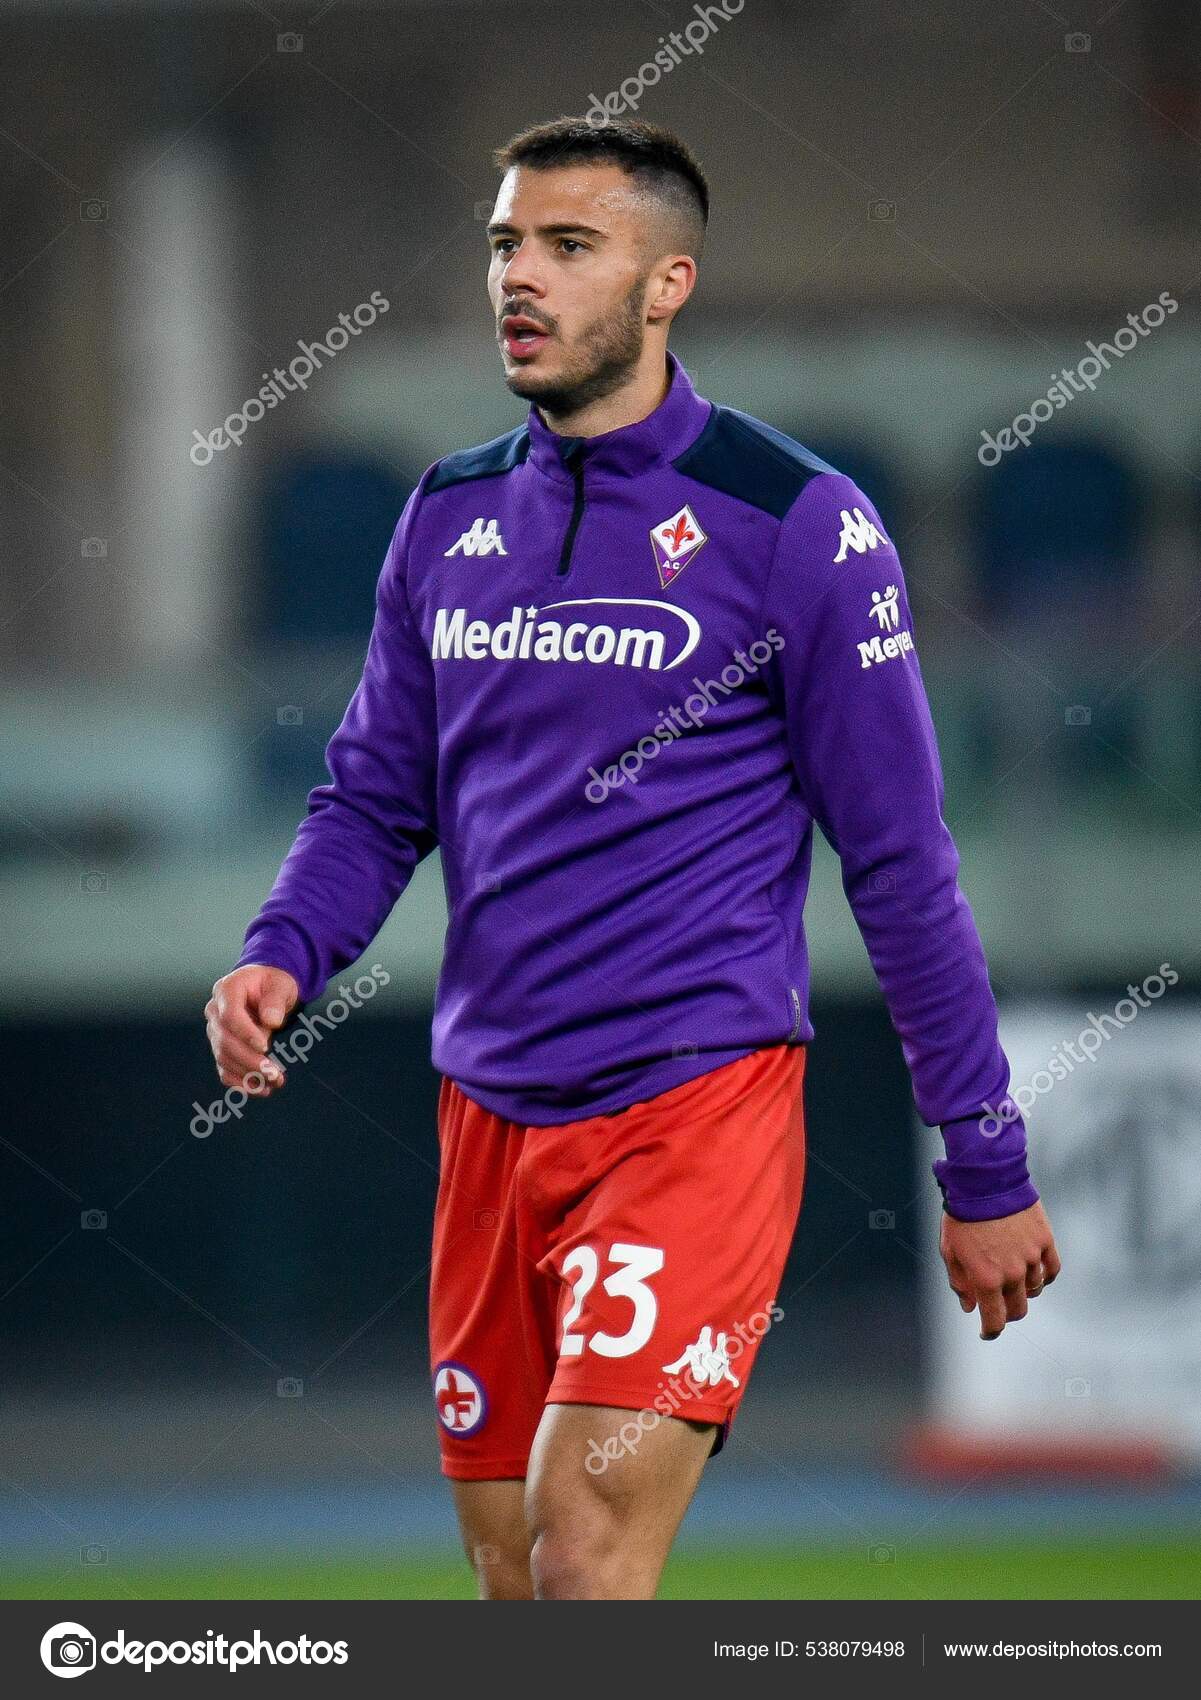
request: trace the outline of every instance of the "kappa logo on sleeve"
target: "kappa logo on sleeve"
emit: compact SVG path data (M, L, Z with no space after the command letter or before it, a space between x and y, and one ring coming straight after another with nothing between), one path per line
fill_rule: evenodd
M839 539L839 549L834 558L834 564L839 564L846 560L848 548L862 555L882 544L887 545L889 540L864 514L857 505L852 510L842 509L840 515L842 526Z

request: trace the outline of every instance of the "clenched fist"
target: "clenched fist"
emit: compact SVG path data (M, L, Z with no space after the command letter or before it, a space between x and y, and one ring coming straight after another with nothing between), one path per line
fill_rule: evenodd
M246 1090L250 1095L265 1097L284 1085L287 1077L278 1062L266 1053L273 1033L282 1026L299 998L299 988L291 973L267 965L246 965L216 981L212 997L205 1007L208 1037L222 1085ZM245 1084L247 1075L258 1075L263 1082L262 1086Z
M963 1221L943 1213L940 1248L950 1282L965 1313L979 1309L982 1340L996 1339L1007 1324L1027 1316L1028 1300L1037 1296L1059 1275L1061 1266L1051 1227L1040 1202L1028 1208L1008 1216L976 1222Z

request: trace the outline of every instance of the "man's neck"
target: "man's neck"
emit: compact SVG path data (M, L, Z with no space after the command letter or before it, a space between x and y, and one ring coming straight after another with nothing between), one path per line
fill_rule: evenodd
M539 411L547 426L558 435L578 437L593 437L637 423L655 411L666 397L670 385L665 349L656 355L650 356L621 388L569 414L552 415L540 407Z

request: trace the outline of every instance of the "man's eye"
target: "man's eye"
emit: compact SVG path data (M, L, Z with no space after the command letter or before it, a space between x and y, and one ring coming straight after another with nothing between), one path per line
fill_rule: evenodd
M513 239L507 238L499 238L494 240L494 252L501 253L513 246Z
M561 240L561 248L565 251L583 251L584 244L575 239L565 238Z

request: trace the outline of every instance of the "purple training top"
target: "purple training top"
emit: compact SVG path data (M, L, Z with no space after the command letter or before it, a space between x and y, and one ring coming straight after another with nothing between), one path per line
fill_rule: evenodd
M450 921L433 1022L432 1063L484 1107L524 1125L558 1124L627 1107L761 1047L809 1040L809 970L803 923L815 820L841 857L845 889L904 1048L922 1118L943 1128L948 1157L933 1166L951 1212L969 1220L1009 1214L1035 1201L980 940L957 882L958 854L941 816L942 780L900 563L873 505L854 483L766 424L700 398L672 355L665 400L643 421L589 439L555 435L532 407L526 425L490 443L448 456L427 470L403 511L379 578L376 619L362 678L326 754L332 783L319 786L239 961L286 968L307 1003L368 947L423 857L440 846Z

